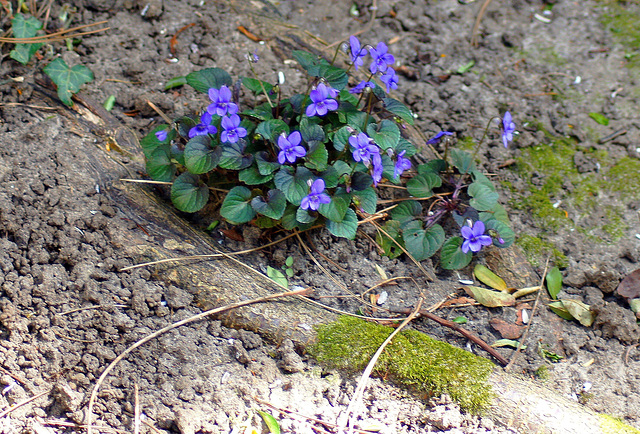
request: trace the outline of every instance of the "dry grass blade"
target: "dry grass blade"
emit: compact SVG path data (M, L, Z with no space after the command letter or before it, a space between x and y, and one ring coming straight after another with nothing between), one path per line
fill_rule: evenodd
M304 295L309 289L300 289L293 291L289 291L258 298L235 303L209 310L172 324L146 336L129 347L113 360L102 373L93 389L89 400L87 412L87 434L92 434L93 430L92 421L93 407L95 403L99 389L105 379L115 366L129 354L139 347L169 331L187 324L194 322L212 315L218 314L226 311L254 304L273 300L284 297Z
M540 283L540 289L537 294L534 305L532 309L529 321L523 334L521 338L518 346L509 363L505 367L505 371L508 372L511 368L515 362L523 347L525 341L528 336L534 316L536 312L542 292L543 292L544 284L546 277L550 258L548 257L545 264L545 268Z
M485 14L488 7L492 0L485 0L480 9L476 18L472 32L470 41L472 46L477 47L478 43L478 39L477 41L479 27L483 17Z
M91 34L102 32L110 29L110 27L101 28L84 32L72 33L85 28L104 24L108 21L103 21L84 25L73 28L67 29L51 34L29 38L8 38L0 37L0 43L26 44L41 43L60 41L70 38L74 38Z
M355 411L362 400L364 392L373 369L377 361L386 347L399 332L412 320L418 315L423 302L423 298L420 298L415 308L411 313L389 336L378 349L369 362L358 383L358 385L349 404L343 419L339 424L338 433L344 433L348 423L350 431L353 427L353 423L356 417ZM353 417L350 417L353 412Z

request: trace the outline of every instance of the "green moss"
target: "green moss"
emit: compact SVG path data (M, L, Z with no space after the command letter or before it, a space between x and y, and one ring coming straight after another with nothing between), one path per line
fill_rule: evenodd
M511 207L531 213L537 224L543 231L554 233L564 228L574 230L586 235L591 242L614 242L623 236L628 227L624 222L624 207L611 203L611 192L620 192L620 199L640 198L640 162L629 158L624 158L614 166L606 151L582 147L573 139L553 136L542 129L550 142L523 149L522 154L517 160L516 170L520 178L528 184L524 192L511 189ZM575 165L574 156L578 150L599 163L601 167L611 167L600 172L580 173ZM595 227L580 226L574 222L594 221L586 218L595 214L603 216ZM536 246L532 245L535 254Z
M475 151L477 144L472 137L468 136L466 136L461 139L457 141L455 146L457 149L461 149L466 151L471 152Z
M558 250L553 243L544 240L540 238L525 234L526 235L519 236L516 242L523 250L529 262L535 267L540 266L546 259L549 254L551 254L551 259L553 264L560 268L566 268L568 265L568 260L565 254Z
M544 381L549 380L551 377L548 367L546 365L542 365L536 370L534 374L539 380Z
M376 365L373 373L392 380L416 392L425 394L429 397L447 393L465 410L478 413L488 406L492 398L491 388L487 383L487 379L493 368L493 364L488 360L481 358L463 350L433 339L417 331L409 330L399 333L385 350ZM354 372L363 370L379 347L392 332L391 328L367 322L356 318L344 316L334 323L317 327L318 338L317 343L310 348L310 353L322 364L331 368L343 369Z
M640 67L640 14L635 10L630 7L627 7L616 1L605 1L606 6L601 21L618 41L626 48L626 58L628 59L630 67L635 68Z
M620 419L604 414L598 415L600 422L600 427L603 434L640 434L640 430L632 427L626 424Z

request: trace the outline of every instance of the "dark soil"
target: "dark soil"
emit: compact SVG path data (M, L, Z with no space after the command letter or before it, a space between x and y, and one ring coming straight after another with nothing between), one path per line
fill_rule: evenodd
M550 300L543 296L515 370L531 377L543 366L548 368L547 386L640 428L640 331L634 314L615 291L620 279L638 267L640 244L638 237L640 125L637 114L636 70L627 66L626 49L605 19L621 5L594 1L493 1L481 23L477 48L468 43L481 2L379 1L373 18L370 2L337 0L330 2L285 0L276 2L179 1L83 0L72 2L71 27L108 19L109 31L83 37L72 53L58 42L25 68L9 58L10 45L3 46L0 68L0 288L0 412L35 395L43 396L0 416L0 432L57 432L82 430L89 395L103 369L130 345L154 331L202 311L193 291L155 279L153 267L118 271L141 260L124 253L127 233L155 237L131 218L110 188L117 179L102 179L91 169L96 153L104 154L107 141L72 111L50 98L42 70L52 53L62 53L68 64L84 63L96 77L84 90L86 97L101 102L114 94L117 103L111 114L140 137L162 121L147 103L151 101L170 117L196 113L207 101L188 88L163 90L167 80L204 67L222 67L235 77L251 75L244 55L258 52L258 73L271 82L281 70L286 77L284 93L303 84L304 76L276 36L258 44L237 29L241 24L262 37L245 5L260 15L263 9L331 44L362 30L361 39L370 43L387 42L403 72L395 95L415 112L417 127L428 137L444 129L455 133L458 141L480 140L488 120L510 110L520 132L508 150L503 147L494 124L478 155L480 165L494 177L532 270L519 247L483 252L471 263L485 263L514 287L538 286L548 253L531 247L530 240L556 248L555 262L563 267L565 285L560 297L584 300L598 315L592 328L558 318L545 305ZM240 433L249 425L261 427L257 410L273 411L284 432L314 432L304 416L334 423L351 398L357 379L340 372L325 372L289 341L275 343L251 331L229 329L211 318L163 334L121 362L102 386L93 416L105 431L132 431L136 391L143 416L143 432ZM414 306L421 295L428 307L464 295L459 279L473 279L471 267L457 272L441 271L435 258L422 264L438 276L432 283L409 260L383 258L366 235L375 237L375 229L367 226L355 241L339 240L322 231L303 239L339 285L316 266L296 240L243 258L255 268L281 267L288 256L294 257L292 284L314 287L314 299L347 312L371 311L362 294L381 280L377 265L390 277L413 276L373 292L388 291L388 302L377 309ZM452 432L514 432L489 420L463 414L446 397L427 403L384 381L376 380L367 394L361 427L379 426L384 433ZM470 304L442 307L436 312L445 318L467 317L467 327L490 344L502 336L489 323L495 317L513 324L523 308L531 315L531 299L513 308L488 308ZM224 224L211 234L227 252L259 246L267 241L258 228L238 227L243 241L234 241L219 230L232 229ZM431 335L484 356L488 355L451 331L419 319L413 326ZM64 2L53 0L47 30L52 33L62 25L58 17ZM192 216L194 225L204 228L217 216ZM591 112L603 113L611 122L607 127L589 118ZM265 403L303 415L285 415L269 409ZM473 59L474 67L463 75L454 73ZM639 13L635 4L622 4L627 15ZM601 140L620 129L626 132L610 140ZM499 349L506 358L513 357L513 349ZM2 12L3 31L11 26ZM552 364L550 353L563 357ZM355 4L359 17L349 13Z

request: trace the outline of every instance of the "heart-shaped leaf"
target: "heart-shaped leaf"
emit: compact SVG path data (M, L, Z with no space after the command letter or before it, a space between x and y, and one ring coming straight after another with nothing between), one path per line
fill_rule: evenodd
M198 211L204 207L208 200L209 194L209 190L207 186L200 182L199 177L190 173L186 172L177 177L171 186L171 198L172 202L176 208L182 211L190 213Z
M412 220L417 217L422 213L422 205L418 202L414 200L409 200L402 202L392 210L390 212L392 219L402 223Z
M167 182L171 182L175 176L176 168L171 159L169 150L163 147L157 148L146 157L146 171L151 178L156 181Z
M373 124L369 124L366 129L367 133L382 150L393 149L395 150L400 138L400 132L398 126L390 120L385 119L381 121L379 125Z
M371 187L367 188L368 189L353 192L352 202L362 211L369 214L373 214L376 212L377 200L377 195L375 190Z
M414 220L407 223L403 229L403 237L405 248L416 261L421 261L430 257L437 252L444 242L445 236L444 230L440 225L436 224L430 228L425 230L421 221Z
M329 220L335 222L339 222L343 220L347 212L347 210L351 200L351 195L344 193L337 193L331 198L331 202L327 204L323 203L318 209L318 212Z
M295 205L300 205L301 200L309 193L309 186L306 182L313 178L313 174L306 168L298 166L294 175L293 168L286 166L282 166L279 171L275 173L274 182L277 188L282 191L289 202Z
M240 181L248 185L261 185L273 179L274 174L262 175L256 166L254 165L249 167L238 172L238 177Z
M250 190L243 186L235 186L226 195L220 210L221 215L228 221L233 224L239 224L248 222L255 217L256 213L250 204L252 194Z
M335 236L350 239L354 239L357 232L358 222L356 214L352 208L348 208L346 213L343 219L339 222L328 220L327 219L326 226L330 233Z
M422 175L420 174L416 175L407 181L406 186L408 193L415 197L422 198L434 196L432 189L441 186L442 182L441 177L433 173L427 173Z
M210 88L220 89L224 85L230 87L232 84L232 78L225 70L218 68L208 68L193 72L187 75L186 78L187 83L193 87L197 92L208 93Z
M280 119L271 119L260 123L256 128L255 133L260 135L267 140L273 141L275 143L281 134L289 134L290 129L288 125L284 121Z
M499 197L498 193L485 184L477 182L473 182L468 188L468 193L472 198L469 203L474 208L479 211L487 211L492 209L496 204Z
M208 136L200 135L202 136L197 136L188 141L185 146L184 153L185 165L189 171L194 174L201 174L206 173L214 169L220 160L222 153L222 148L218 146L211 148L211 140Z
M440 264L443 269L453 270L460 269L468 265L472 259L472 255L471 251L464 253L460 248L463 242L462 237L451 237L442 246L440 254Z
M279 190L275 189L268 190L266 201L263 197L259 196L252 198L251 205L256 212L278 221L283 215L286 207L286 199L283 193Z
M409 108L405 105L399 101L395 99L387 97L382 100L385 109L393 114L397 116L406 122L410 125L414 125L414 120L413 115Z
M26 17L22 13L17 13L12 20L12 24L11 28L13 33L13 37L18 38L31 38L36 36L37 32L42 28L42 24L39 20L32 16ZM24 65L27 64L32 57L43 44L41 43L37 43L33 44L16 44L15 48L10 53L10 57Z

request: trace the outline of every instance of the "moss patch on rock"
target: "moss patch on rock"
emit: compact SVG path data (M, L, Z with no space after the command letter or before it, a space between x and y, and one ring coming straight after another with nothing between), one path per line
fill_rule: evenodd
M420 394L426 398L447 394L464 409L473 413L479 413L488 406L492 398L491 387L486 382L494 366L490 361L482 358L413 330L407 330L398 334L386 348L376 365L374 373L380 377L387 378ZM317 327L317 343L309 348L309 353L325 366L355 372L363 370L379 347L392 332L392 328L345 316L333 323Z
M541 238L525 234L518 237L516 244L522 248L528 260L534 268L543 264L547 256L551 253L551 259L553 264L560 268L566 268L568 265L568 260L565 254L558 250L554 244Z
M600 420L600 427L603 433L604 434L640 434L640 430L637 429L626 424L619 419L613 417L605 414L601 414L598 416Z

